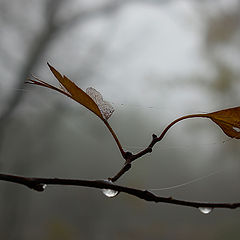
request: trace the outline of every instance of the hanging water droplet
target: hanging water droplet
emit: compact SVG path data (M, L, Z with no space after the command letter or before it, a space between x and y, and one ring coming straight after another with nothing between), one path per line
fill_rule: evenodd
M114 190L108 189L103 189L102 191L105 196L110 197L108 198L115 197L118 193L119 192Z
M204 214L208 214L212 212L213 208L207 207L199 207L200 212Z
M103 194L108 197L111 198L116 196L119 192L115 190L109 189L102 189ZM112 181L108 180L103 180L108 183L113 184Z
M42 192L46 189L47 185L48 184L44 184L40 183L33 186L31 186L29 187L37 191Z

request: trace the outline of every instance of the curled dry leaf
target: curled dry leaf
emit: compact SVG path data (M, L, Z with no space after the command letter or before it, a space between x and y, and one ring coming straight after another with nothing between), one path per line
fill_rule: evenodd
M69 79L64 75L63 76L53 67L48 63L48 65L51 71L57 79L59 81L60 87L58 88L43 81L33 76L33 79L27 79L26 83L37 85L52 89L61 93L71 98L79 103L91 111L95 114L104 122L106 126L109 130L113 137L122 155L125 156L125 153L114 131L111 127L107 121L110 118L114 111L114 109L111 104L103 100L103 98L101 94L93 88L88 88L85 92Z
M186 115L181 117L177 119L172 122L166 127L158 138L156 138L155 142L158 141L162 140L163 138L171 127L177 123L183 120L193 118L208 118L210 119L221 128L226 135L232 138L240 139L240 107L233 107L235 108L231 108L205 114L198 114Z
M93 99L80 88L78 86L65 76L63 76L53 67L49 64L48 63L49 68L60 83L67 91L71 96L71 98L78 102L94 113L99 117L102 119L103 117L101 112L99 108Z
M104 101L102 95L92 87L88 88L87 88L86 92L85 92L69 79L65 76L63 76L53 67L48 63L48 65L51 71L57 79L59 82L60 87L58 88L47 83L33 76L34 79L30 79L25 82L32 84L43 86L52 89L61 93L68 96L69 97L78 102L94 113L103 120L107 120L110 118L114 111L114 109L111 105L111 104L106 101Z
M238 139L240 139L240 107L233 107L235 108L231 108L214 112L205 115L209 118L219 126L227 136Z

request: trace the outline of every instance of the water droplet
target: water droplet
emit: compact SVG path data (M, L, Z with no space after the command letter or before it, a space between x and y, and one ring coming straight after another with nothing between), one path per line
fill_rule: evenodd
M100 111L103 117L107 120L110 118L114 111L114 109L112 105L108 102L103 100L103 98L100 92L91 87L90 87L86 89L86 93L92 98L99 108Z
M102 189L103 194L108 197L111 198L116 196L119 192L115 190L107 189ZM113 184L112 181L108 180L103 180L108 183Z
M212 212L213 208L207 207L199 207L200 212L204 214L208 214Z
M48 184L44 184L40 183L38 184L33 186L33 187L31 186L29 187L37 191L42 192L46 189L47 185Z
M233 131L234 130L239 133L240 132L240 128L236 127L233 127Z

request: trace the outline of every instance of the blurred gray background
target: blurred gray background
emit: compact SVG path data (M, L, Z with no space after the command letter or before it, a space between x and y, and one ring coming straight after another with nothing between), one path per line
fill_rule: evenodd
M59 86L47 67L47 61L85 90L89 86L96 88L116 108L110 122L125 149L136 153L150 143L152 133L159 135L167 124L181 115L214 111L240 105L240 75L240 0L197 1L191 0L145 0L0 0L0 172L30 176L90 179L105 179L114 175L124 163L108 130L96 116L77 103L56 92L36 86L23 85L31 73L52 84ZM195 209L163 204L149 203L124 194L112 199L105 197L100 190L77 187L50 186L42 193L35 192L18 185L0 182L0 238L8 240L35 240L118 239L160 239L169 240L173 239L218 240L240 238L239 219L239 210L215 210L208 216ZM239 182L240 178L239 141L227 138L218 127L208 120L196 119L183 121L171 129L164 140L154 148L154 152L135 162L131 171L117 182L127 186L145 189L158 189L174 186L198 179L193 183L167 190L154 190L158 195L196 201L240 202Z

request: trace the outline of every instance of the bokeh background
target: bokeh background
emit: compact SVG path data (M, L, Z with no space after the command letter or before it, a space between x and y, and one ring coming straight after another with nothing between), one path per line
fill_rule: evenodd
M45 63L50 63L84 89L90 86L95 88L116 108L110 122L125 149L134 152L139 151L149 143L153 132L158 135L169 122L185 114L209 112L240 105L240 0L197 1L191 0L91 0L0 0L0 172L30 176L90 179L105 179L115 174L124 163L110 134L99 119L80 105L56 92L35 86L24 85L24 81L32 74L52 84L58 85ZM163 204L149 203L124 194L112 199L107 198L100 190L77 187L48 186L42 194L14 184L0 182L0 238L8 240L38 240L117 239L121 240L170 239L220 240L240 239L239 210L215 210L206 216L196 209ZM175 126L161 143L155 147L153 153L135 162L131 170L117 183L143 189L161 189L152 191L160 195L189 200L204 201L233 202L240 201L239 183L240 179L239 141L227 138L218 127L208 120L197 119L183 121Z

